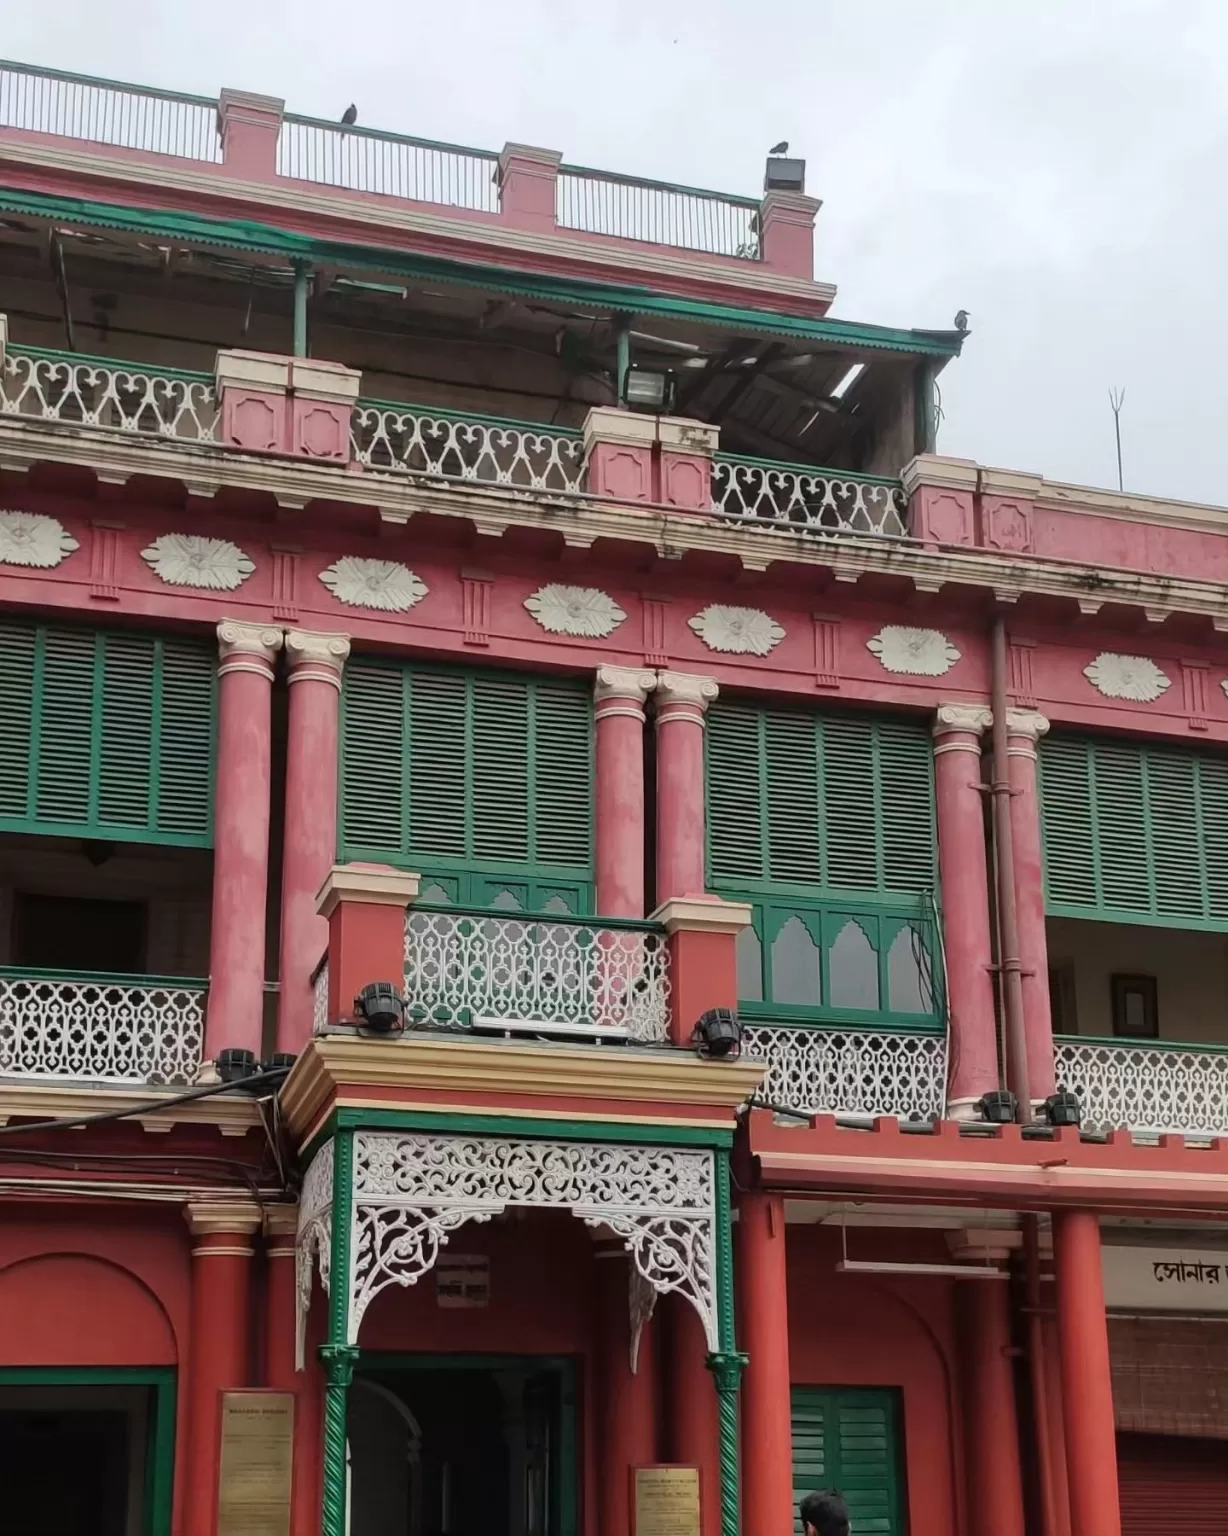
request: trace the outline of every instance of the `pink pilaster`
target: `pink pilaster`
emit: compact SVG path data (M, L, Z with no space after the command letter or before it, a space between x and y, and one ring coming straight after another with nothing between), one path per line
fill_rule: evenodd
M508 142L500 154L497 173L502 217L509 224L517 228L553 233L556 227L558 169L562 159L561 152Z
M975 503L980 470L974 461L922 454L905 465L902 475L904 489L909 501L909 532L931 549L946 545L970 545L976 542Z
M644 747L645 699L656 684L655 672L604 665L597 670L595 684L596 754L596 905L600 916L638 918L644 916Z
M942 892L943 940L946 957L952 1057L949 1085L949 1112L953 1118L970 1118L981 1095L999 1087L996 1026L991 971L992 962L981 767L981 734L991 725L991 711L981 706L941 705L933 725L938 836Z
M419 875L374 864L334 865L326 876L317 897L317 909L329 926L327 1023L350 1019L355 997L370 983L387 982L400 986L404 982L407 910L418 894Z
M656 455L657 423L655 417L615 407L591 407L584 425L586 489L594 494L625 502L653 502L656 498Z
M1030 1097L1035 1105L1055 1091L1053 1034L1048 979L1048 965L1040 811L1037 778L1037 742L1050 726L1048 720L1037 712L1008 710L1008 777L1011 789L1011 820L1014 855L1016 897Z
M339 706L342 668L350 650L348 636L290 630L286 636L289 697L281 901L280 978L277 1050L298 1054L311 1037L313 1014L312 975L328 945L328 922L316 910L316 896L336 858L336 815L338 784Z
M707 706L718 696L718 684L710 678L665 671L659 674L655 693L657 754L657 849L656 892L658 904L679 896L702 893L705 888L705 812L704 717Z
M265 968L265 930L270 818L270 713L275 660L283 640L280 629L225 620L218 625L219 665L218 741L214 817L214 860L209 993L205 1048L206 1062L214 1062L220 1049L239 1048L261 1054Z
M760 213L760 247L763 264L771 271L808 280L814 278L814 235L816 215L821 206L820 200L801 193L772 189L763 197Z
M283 99L227 88L220 92L218 107L218 129L222 147L224 167L229 174L247 180L266 181L275 178L278 142L284 110Z
M660 417L657 426L658 450L658 483L657 499L664 505L692 511L710 511L712 506L712 462L719 445L719 428L710 424L685 418Z

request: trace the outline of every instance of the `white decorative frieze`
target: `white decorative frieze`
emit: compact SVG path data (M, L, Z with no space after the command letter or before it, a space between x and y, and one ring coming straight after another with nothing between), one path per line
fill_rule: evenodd
M945 635L936 630L906 626L886 625L867 642L867 648L877 657L884 669L892 673L936 677L946 675L960 658L961 653Z
M1084 674L1095 688L1106 697L1137 702L1154 702L1171 686L1171 681L1155 662L1149 658L1104 652L1099 654L1084 670Z
M707 607L688 621L689 626L709 649L717 652L766 656L785 638L786 630L762 610L732 605L714 604Z
M391 612L407 612L429 593L425 582L414 572L401 563L379 559L359 557L342 557L320 573L319 579L338 601L348 606Z
M582 638L605 638L626 619L626 613L609 595L599 589L556 584L548 584L526 598L523 605L546 632Z
M55 519L46 515L13 510L0 511L0 564L47 569L57 566L79 547L78 541Z
M201 535L175 533L160 536L142 552L142 557L160 580L169 585L221 591L236 590L255 571L255 563L242 549L228 541Z

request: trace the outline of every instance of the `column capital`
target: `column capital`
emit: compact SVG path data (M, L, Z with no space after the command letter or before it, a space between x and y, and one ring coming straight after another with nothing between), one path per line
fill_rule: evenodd
M657 688L657 673L647 669L626 668L612 665L601 665L596 671L594 685L594 695L597 705L621 703L637 706L627 711L612 709L601 710L603 714L628 712L642 717L642 709L648 694Z
M249 1237L259 1230L262 1224L261 1208L252 1201L189 1203L183 1211L193 1236L222 1236Z
M298 1204L269 1206L264 1209L263 1228L266 1239L273 1240L289 1238L293 1240L297 1235L299 1211Z
M224 619L216 626L220 661L219 675L237 671L249 671L268 678L272 677L277 654L282 647L283 635L279 628Z
M940 704L936 711L932 728L935 740L952 733L963 733L979 735L990 729L992 722L992 712L987 705L959 704Z
M669 935L679 931L737 935L752 922L752 909L749 903L727 901L715 896L687 895L666 900L651 915L651 920L664 926Z
M714 678L665 670L658 673L655 688L658 720L673 718L702 717L708 705L718 697L719 687Z
M321 633L290 629L285 636L284 645L289 667L289 685L304 681L320 681L340 689L342 669L351 649L349 636L341 633Z
M1007 727L1009 736L1026 739L1034 744L1050 729L1050 720L1036 711L1007 710Z

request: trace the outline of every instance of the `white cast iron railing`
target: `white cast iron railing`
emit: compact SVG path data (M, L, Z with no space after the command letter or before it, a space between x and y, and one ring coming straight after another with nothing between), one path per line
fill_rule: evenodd
M769 1062L769 1070L758 1095L765 1102L805 1114L834 1114L856 1116L894 1116L903 1121L926 1121L944 1114L947 1074L947 1047L944 1033L865 1028L790 1027L744 1022L742 1054Z
M41 349L9 346L0 375L0 415L75 425L106 428L125 433L208 442L217 442L219 415L214 383L207 375L67 354Z
M557 223L562 228L752 260L759 259L758 200L658 182L577 166L561 165L558 176Z
M1055 1039L1055 1073L1058 1087L1076 1095L1082 1104L1084 1126L1093 1130L1123 1129L1152 1134L1174 1133L1200 1137L1228 1135L1228 1050L1132 1040L1066 1036Z
M447 206L497 213L500 199L496 180L499 156L491 152L415 138L356 125L348 126L294 114L284 115L277 150L277 174L364 193L382 194Z
M406 997L413 1018L426 1024L471 1026L476 1023L540 1024L547 1030L616 1037L623 1034L640 1043L667 1039L669 983L664 932L643 925L497 916L473 911L435 911L416 907L408 913L406 939Z
M778 464L763 460L718 454L713 465L713 503L715 512L731 519L824 537L847 533L873 534L900 537L906 533L906 498L900 482L860 476L845 472Z
M0 1076L112 1084L182 1085L192 1082L201 1063L206 992L206 982L195 979L67 973L0 968Z
M478 417L395 403L358 401L351 420L354 457L364 466L539 490L578 491L583 487L584 447L581 434L523 422Z
M326 953L318 965L312 979L313 995L313 1033L320 1034L325 1028L327 1024L329 968Z
M102 144L217 163L221 160L216 100L30 66L10 61L0 61L0 127L47 133Z

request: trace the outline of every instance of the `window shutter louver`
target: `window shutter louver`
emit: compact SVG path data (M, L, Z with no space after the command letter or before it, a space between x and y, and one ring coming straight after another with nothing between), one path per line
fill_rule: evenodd
M712 876L715 881L759 880L766 877L765 837L761 814L763 794L764 760L761 738L761 717L757 711L732 704L709 710L707 735L708 831Z
M876 889L880 884L880 868L873 730L872 722L855 719L836 719L823 721L825 772L824 828L826 835L826 886L852 889Z
M808 1493L836 1488L848 1505L851 1529L859 1536L898 1536L903 1528L900 1476L899 1401L894 1390L798 1388L792 1391L793 1464L795 1501L795 1532L802 1531L796 1505Z
M185 639L168 640L133 631L119 633L55 626L12 623L0 627L0 707L4 712L3 742L0 746L0 825L9 830L126 841L208 846L211 842L213 764L216 721L216 656L212 646Z
M881 788L880 823L882 827L883 866L882 884L885 889L903 892L929 890L935 885L935 815L932 786L932 745L928 733L890 721L879 724L879 781Z
M771 713L764 716L764 735L768 852L767 873L772 880L817 884L821 882L818 742L813 721L802 714Z
M1058 736L1043 744L1040 757L1047 907L1055 915L1195 928L1228 928L1228 758L1213 753L1117 740Z
M487 672L477 673L358 658L346 668L342 762L341 844L345 858L380 857L440 871L453 861L475 873L505 870L536 880L563 879L569 890L592 879L592 697L583 685ZM372 743L383 743L386 751L369 763ZM382 764L395 757L394 772Z

